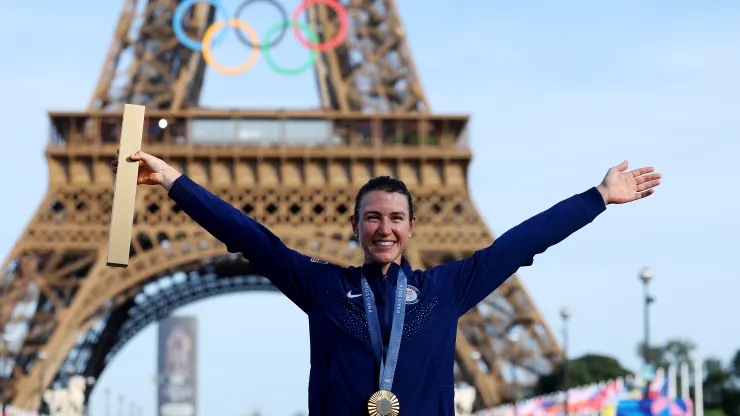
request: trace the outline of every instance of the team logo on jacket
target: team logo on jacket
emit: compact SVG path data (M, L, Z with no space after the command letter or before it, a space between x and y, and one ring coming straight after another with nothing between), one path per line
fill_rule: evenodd
M408 284L406 291L406 304L414 304L418 303L420 295L420 293L418 289L413 286L409 285Z

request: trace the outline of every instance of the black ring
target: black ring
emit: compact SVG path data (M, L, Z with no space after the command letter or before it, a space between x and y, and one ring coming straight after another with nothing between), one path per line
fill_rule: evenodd
M240 15L246 7L252 3L259 1L263 1L274 5L278 10L281 15L283 22L285 23L278 36L276 36L269 46L271 49L281 41L287 30L291 26L288 17L287 12L281 4L274 0L246 0L239 5L234 16L236 19L240 19ZM243 44L252 48L264 48L267 46L261 45L253 45L244 35L238 27L235 30L238 37Z

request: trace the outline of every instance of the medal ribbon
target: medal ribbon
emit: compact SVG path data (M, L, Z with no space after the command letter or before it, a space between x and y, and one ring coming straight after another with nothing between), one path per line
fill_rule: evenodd
M380 390L385 390L390 391L393 383L394 375L399 354L404 323L406 302L407 278L403 270L400 268L394 307L394 313L391 330L388 352L385 361L383 358L383 348L378 314L373 293L365 277L363 272L361 276L361 281L363 289L363 295L371 340L376 357L380 362L380 379L379 377Z

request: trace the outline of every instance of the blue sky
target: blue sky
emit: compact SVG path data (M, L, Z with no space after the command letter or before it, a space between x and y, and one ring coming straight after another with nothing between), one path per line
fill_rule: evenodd
M549 324L559 333L558 310L566 304L573 312L570 343L574 354L594 352L612 355L633 368L640 362L634 351L642 333L640 267L654 267L653 340L660 342L670 337L687 337L699 344L698 357L714 355L726 360L740 345L740 322L732 318L740 268L736 259L740 199L737 195L737 99L740 95L740 3L729 1L603 1L599 2L438 0L434 2L399 1L409 41L434 112L471 113L471 145L475 155L469 178L471 193L488 226L498 234L566 197L599 183L607 169L627 158L632 166L652 165L664 175L664 182L653 197L625 206L613 206L588 227L537 258L533 267L522 269L519 274ZM96 82L122 2L37 0L33 2L8 2L0 16L0 103L1 147L5 156L0 168L8 198L0 217L0 253L8 254L47 189L47 172L43 154L47 136L47 110L84 110ZM187 306L177 312L200 317L200 409L205 414L242 415L257 407L274 416L305 408L309 365L307 321L297 308L276 293L221 296ZM208 72L202 104L219 107L313 107L318 101L311 72L290 79L271 73L261 58L253 71L234 77ZM155 327L150 326L127 345L105 372L93 397L94 412L103 412L103 386L133 399L149 414L154 414ZM274 58L286 64L298 64L306 57L290 34ZM245 52L231 35L215 53L226 64L237 64ZM260 33L275 22L277 14L261 5L248 15ZM282 1L290 13L299 1ZM228 0L224 2L233 11L239 2Z

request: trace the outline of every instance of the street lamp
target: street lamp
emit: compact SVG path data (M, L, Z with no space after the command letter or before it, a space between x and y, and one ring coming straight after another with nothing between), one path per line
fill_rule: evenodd
M563 387L564 394L563 411L564 415L568 415L568 400L569 378L569 368L568 345L568 321L571 316L571 311L564 306L559 313L563 321L563 353L564 357L563 364Z
M643 314L644 324L644 334L643 357L645 366L649 366L651 361L650 354L650 344L649 307L655 300L649 293L649 284L654 276L653 270L649 267L645 267L640 270L639 277L643 284L644 294L644 310Z

